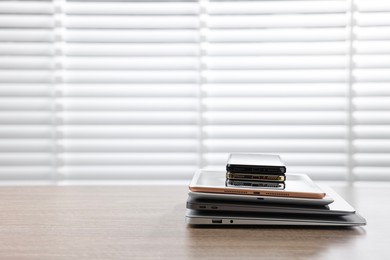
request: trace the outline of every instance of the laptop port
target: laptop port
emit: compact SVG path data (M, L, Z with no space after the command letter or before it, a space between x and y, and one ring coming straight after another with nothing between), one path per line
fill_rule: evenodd
M222 224L222 219L212 219L212 223L215 223Z

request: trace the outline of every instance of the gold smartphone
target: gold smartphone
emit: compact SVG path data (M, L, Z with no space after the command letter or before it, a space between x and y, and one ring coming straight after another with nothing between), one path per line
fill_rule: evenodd
M235 173L227 172L226 174L226 178L234 180L242 180L257 181L261 181L280 182L284 182L285 180L285 176L283 175L275 175L261 174L241 173Z
M227 180L226 181L226 186L229 187L252 187L268 189L273 189L282 190L286 187L285 186L284 182L272 182L268 181L266 182L258 181L238 180L233 180L229 179Z
M198 170L195 174L189 186L189 189L194 192L224 193L227 194L236 194L264 196L286 197L305 198L320 199L324 198L326 194L305 174L288 174L285 183L285 187L283 190L275 189L264 189L257 187L226 187L226 172L222 171L214 171Z

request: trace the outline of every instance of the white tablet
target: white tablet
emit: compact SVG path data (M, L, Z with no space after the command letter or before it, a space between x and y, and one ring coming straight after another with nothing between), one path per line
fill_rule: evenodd
M286 181L283 189L278 189L259 187L242 187L240 186L236 187L228 186L226 182L226 172L222 171L214 171L198 170L195 174L189 186L189 190L196 192L203 192L214 193L231 194L250 195L280 197L299 198L320 199L324 198L326 194L305 174L286 174Z
M248 202L271 203L275 203L290 204L303 205L322 206L330 204L334 201L328 194L322 199L293 198L291 197L282 197L262 196L250 195L226 194L214 193L194 192L190 191L188 194L190 198L197 199L205 199L227 201L239 201Z

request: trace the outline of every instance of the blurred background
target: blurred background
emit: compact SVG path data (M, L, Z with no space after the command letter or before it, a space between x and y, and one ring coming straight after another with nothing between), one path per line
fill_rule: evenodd
M306 173L315 180L333 180L349 182L390 180L390 2L377 0L264 0L130 1L69 0L13 1L0 1L0 185L85 184L167 183L188 182L197 168L224 170L229 152L273 153L281 155L289 171Z

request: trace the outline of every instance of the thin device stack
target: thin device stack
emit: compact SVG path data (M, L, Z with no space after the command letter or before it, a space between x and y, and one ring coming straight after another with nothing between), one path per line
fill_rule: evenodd
M366 224L366 220L356 213L355 209L333 190L327 186L318 186L306 174L298 174L288 173L285 166L278 155L253 154L231 154L226 165L227 172L198 170L195 174L189 186L190 191L187 202L186 220L189 225L270 225L335 226L357 226Z
M279 155L255 154L242 154L236 153L234 154L230 154L228 160L226 167L227 172L226 175L227 180L226 181L228 186L245 187L260 187L278 189L284 189L286 176L285 177L286 168ZM255 164L260 162L262 165Z

